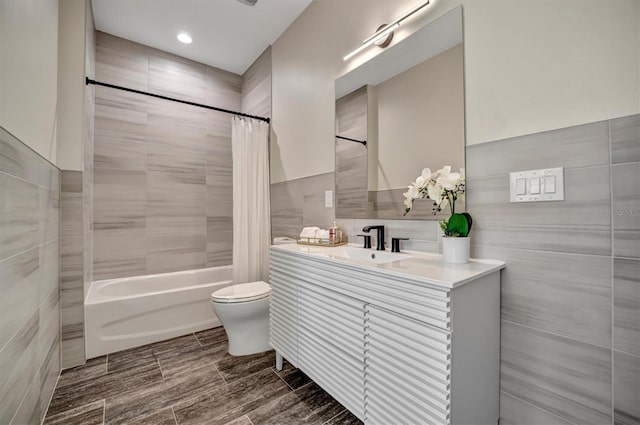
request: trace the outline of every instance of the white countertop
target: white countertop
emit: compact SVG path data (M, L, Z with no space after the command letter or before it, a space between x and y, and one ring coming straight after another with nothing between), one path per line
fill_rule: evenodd
M365 260L361 260L345 257L343 247L321 247L292 244L272 245L272 250L289 252L295 255L312 257L322 262L342 265L351 268L355 268L367 271L377 271L382 274L422 281L429 284L441 286L451 289L465 284L485 275L498 271L505 267L505 262L496 260L472 259L466 264L450 264L444 263L442 255L410 251L404 251L399 254L400 260L381 264L376 264ZM349 243L348 248L355 248L366 252L377 253L375 249L365 249ZM387 250L387 254L394 255ZM406 259L405 254L411 257Z

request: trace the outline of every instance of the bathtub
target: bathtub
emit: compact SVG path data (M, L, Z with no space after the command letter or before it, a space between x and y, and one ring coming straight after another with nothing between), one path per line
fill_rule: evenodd
M210 304L210 294L216 290L232 284L232 265L212 268L96 281L92 282L85 300L85 331L86 357L91 358L202 330L221 325Z

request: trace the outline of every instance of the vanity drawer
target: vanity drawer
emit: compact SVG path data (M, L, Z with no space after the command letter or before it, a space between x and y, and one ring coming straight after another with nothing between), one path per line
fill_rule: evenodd
M299 335L299 367L314 381L324 389L359 419L364 420L364 363L354 358L309 330L302 330Z
M364 334L365 306L363 302L326 289L302 282L298 289L298 324L327 340L360 361L364 361Z
M366 309L365 350L365 423L370 424L388 424L390 419L395 424L445 424L449 422L450 404L451 334L435 327L369 304Z

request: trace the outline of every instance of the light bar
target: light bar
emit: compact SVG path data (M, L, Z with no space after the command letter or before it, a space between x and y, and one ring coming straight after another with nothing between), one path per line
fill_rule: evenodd
M401 17L395 20L388 25L382 28L363 41L363 44L359 47L345 56L342 60L346 61L355 55L359 53L377 41L385 37L399 27L401 22L405 20L428 5L429 5L429 0L417 6L407 13Z

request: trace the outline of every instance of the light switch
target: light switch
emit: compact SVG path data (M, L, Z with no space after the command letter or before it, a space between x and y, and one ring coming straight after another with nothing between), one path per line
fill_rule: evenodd
M540 194L540 178L536 177L532 177L530 180L530 193L533 194Z
M333 191L329 190L327 191L325 191L325 208L332 208L333 204Z
M556 180L555 176L546 176L544 180L544 193L548 194L552 194L556 192Z
M564 171L562 167L555 168L521 171L510 172L509 178L510 198L510 202L533 202L560 201L564 200Z
M516 179L516 185L515 192L516 190L516 195L525 195L526 193L526 179L524 178L520 178Z

